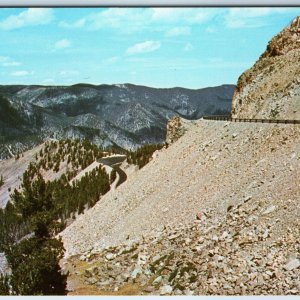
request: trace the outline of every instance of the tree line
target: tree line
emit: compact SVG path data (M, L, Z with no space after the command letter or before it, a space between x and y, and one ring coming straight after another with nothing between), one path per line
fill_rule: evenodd
M153 153L157 150L163 149L162 148L166 145L162 144L151 144L147 145L144 145L140 147L135 150L127 152L127 161L129 164L133 164L138 165L140 169L146 165L152 158Z

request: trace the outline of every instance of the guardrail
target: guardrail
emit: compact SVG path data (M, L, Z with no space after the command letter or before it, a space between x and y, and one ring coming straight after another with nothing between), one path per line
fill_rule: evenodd
M216 115L212 116L203 116L203 119L206 120L224 121L239 122L261 123L267 123L286 124L300 124L300 120L284 120L266 119L249 119L241 118L243 119L235 118L230 117L232 116L222 115Z

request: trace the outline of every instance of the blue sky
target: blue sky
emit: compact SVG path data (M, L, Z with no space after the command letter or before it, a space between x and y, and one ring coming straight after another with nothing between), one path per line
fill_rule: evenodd
M235 84L240 74L254 64L266 47L268 41L277 33L290 23L292 19L300 13L300 8L72 8L38 8L22 9L0 8L0 84L26 84L67 85L83 82L95 84L131 83L157 87L171 87L178 86L190 88L200 88L225 84Z

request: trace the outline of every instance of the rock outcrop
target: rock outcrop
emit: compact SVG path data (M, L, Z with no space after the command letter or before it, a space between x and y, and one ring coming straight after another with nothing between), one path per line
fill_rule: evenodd
M270 41L265 52L261 56L254 66L242 74L238 81L236 90L234 94L232 106L232 115L236 118L255 118L278 119L300 119L300 17L297 17L292 23Z
M180 137L184 135L184 134L190 127L192 123L192 122L186 120L177 116L175 116L168 122L167 127L166 143L169 144L171 144L177 141Z

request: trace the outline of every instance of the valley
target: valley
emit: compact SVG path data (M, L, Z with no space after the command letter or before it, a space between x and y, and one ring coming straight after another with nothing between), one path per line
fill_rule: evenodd
M164 143L166 132L166 127L168 120L177 115L190 119L196 119L206 114L226 114L230 112L232 98L235 85L226 85L196 90L191 90L182 88L158 89L130 84L118 85L98 85L78 84L71 86L0 86L0 159L11 157L33 147L50 138L61 139L88 139L95 144L104 148L113 147L126 150L135 149L145 144L160 144Z

